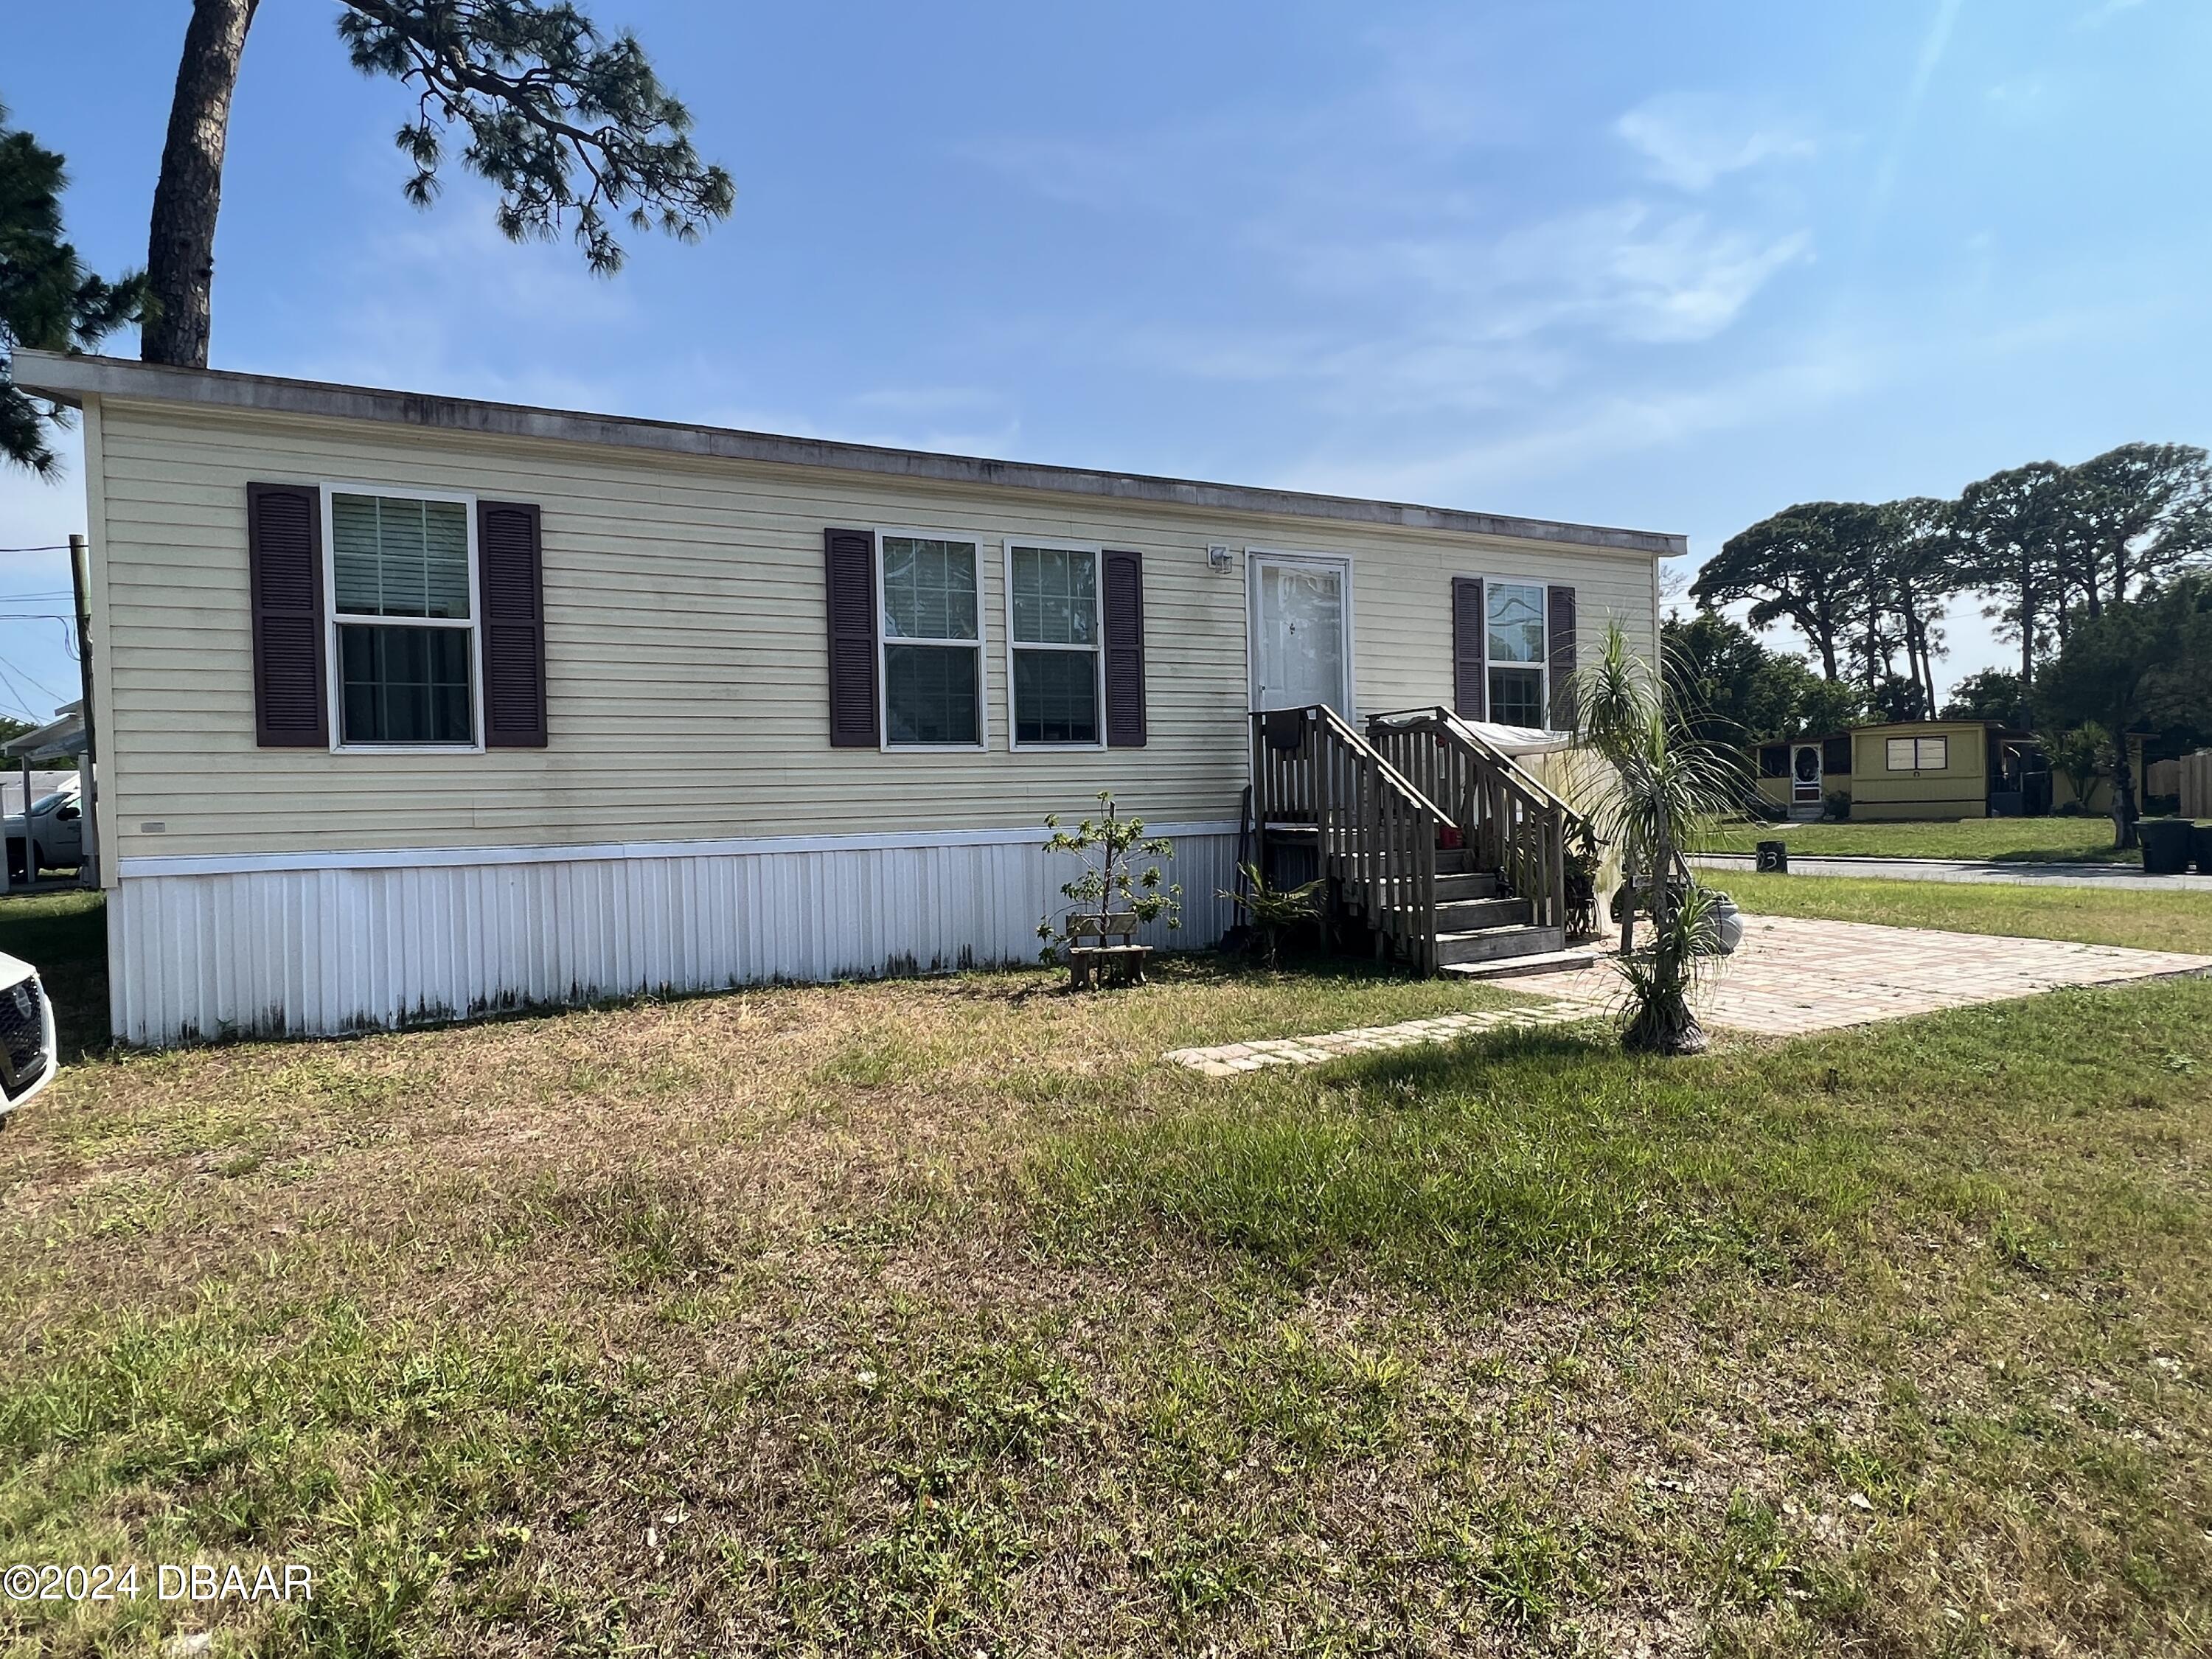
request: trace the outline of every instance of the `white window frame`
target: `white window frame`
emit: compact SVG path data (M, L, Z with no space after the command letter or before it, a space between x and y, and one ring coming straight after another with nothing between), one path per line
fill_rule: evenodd
M877 644L877 679L879 752L901 754L986 753L989 746L988 712L990 702L985 664L987 604L983 591L981 551L986 538L969 531L903 526L877 526L872 532L872 610ZM885 631L883 540L887 537L950 542L969 545L974 551L976 584L976 637L972 641L890 637ZM891 741L888 709L887 646L895 644L973 649L976 655L977 739L975 743L921 744Z
M468 755L486 753L481 601L478 562L477 496L473 493L349 481L325 481L320 484L323 602L330 753L357 755ZM465 618L389 617L338 613L336 592L333 497L341 493L404 501L433 501L459 503L464 507L468 562L469 616ZM337 629L343 625L465 629L470 634L471 743L404 744L348 743L343 740L343 671Z
M1948 733L1888 738L1885 740L1885 770L1893 773L1910 772L1917 775L1923 772L1948 770ZM1921 747L1924 743L1942 744L1942 761L1934 766L1920 764ZM1901 767L1893 763L1893 746L1899 743L1911 744L1913 764Z
M1549 585L1539 579L1482 575L1478 578L1483 584L1484 674L1483 701L1486 723L1504 724L1497 719L1489 676L1493 670L1501 667L1515 671L1534 671L1539 675L1540 724L1535 729L1549 732L1552 707ZM1507 586L1534 588L1539 596L1537 608L1541 636L1537 660L1533 663L1504 662L1492 656L1488 632L1490 600L1493 589Z
M1008 747L1010 752L1093 751L1107 748L1104 665L1103 545L1046 537L1012 536L1005 539L1002 586ZM1012 556L1015 548L1085 554L1092 560L1094 586L1094 641L1091 646L1022 641L1015 640L1012 585ZM1017 648L1025 651L1057 651L1073 653L1088 653L1092 656L1097 740L1091 743L1027 743L1020 740L1014 661Z
M1269 563L1334 567L1341 573L1343 603L1345 708L1341 713L1348 724L1358 725L1358 678L1356 663L1355 566L1352 554L1344 552L1247 546L1243 551L1247 589L1246 626L1248 712L1259 712L1260 682L1257 643L1259 634L1260 566Z

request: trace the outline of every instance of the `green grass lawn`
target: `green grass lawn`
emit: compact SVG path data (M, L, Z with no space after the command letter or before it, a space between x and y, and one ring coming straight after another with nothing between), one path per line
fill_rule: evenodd
M1149 988L1071 999L1042 972L776 990L321 1043L252 1044L78 1062L0 1134L0 1561L303 1562L314 1599L285 1607L0 1602L0 1645L58 1654L155 1654L171 1636L212 1626L218 1653L1241 1653L2197 1654L2212 1632L2212 984L2073 993L1669 1063L1624 1057L1599 1027L1512 1033L1218 1084L1155 1061L1164 1048L1475 1006L1468 989L1351 972L1267 975L1178 960ZM27 946L0 906L0 949Z
M2212 956L2212 893L2191 891L2112 891L2099 888L1923 882L1887 878L1759 875L1747 872L1714 870L1702 873L1748 911L1978 933L2063 939Z
M1711 840L1711 850L1749 853L1761 839L1783 839L1794 854L1956 860L2074 862L2082 861L2141 863L2139 851L2118 852L2113 848L2112 821L2101 817L1993 818L1939 822L1760 823L1738 820L1723 824Z

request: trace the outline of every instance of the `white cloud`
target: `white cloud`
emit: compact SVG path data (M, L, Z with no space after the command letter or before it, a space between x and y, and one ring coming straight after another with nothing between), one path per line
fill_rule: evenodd
M1708 94L1670 93L1654 97L1622 115L1614 125L1615 132L1641 153L1653 178L1692 193L1705 191L1723 176L1775 161L1808 158L1818 151L1814 141L1784 121L1754 117L1737 105Z
M1635 201L1587 210L1510 234L1498 242L1492 256L1498 290L1520 298L1497 325L1527 331L1570 325L1583 325L1611 337L1647 343L1681 343L1707 340L1726 329L1770 278L1809 253L1810 236L1802 229L1772 235L1723 227L1705 215L1662 212Z
M1462 411L1500 407L1532 391L1551 391L1572 381L1591 348L1604 341L1675 346L1710 340L1727 330L1778 273L1810 257L1810 236L1802 230L1763 233L1726 227L1709 216L1627 201L1582 210L1497 234L1470 227L1447 234L1382 240L1346 236L1277 250L1283 269L1325 302L1326 315L1346 320L1229 335L1219 328L1141 331L1135 346L1150 358L1203 379L1307 383L1340 412L1388 413L1425 405Z
M1733 430L1856 394L1875 385L1884 372L1875 356L1843 343L1824 343L1786 363L1699 388L1598 394L1570 404L1559 416L1415 457L1395 456L1363 462L1333 453L1297 468L1285 483L1414 500L1475 501L1501 487L1525 487L1530 479L1586 467L1595 458L1669 447L1715 433Z
M2077 27L2087 28L2100 27L2125 13L2138 9L2146 0L2101 0L2101 3L2096 5L2077 19Z
M1890 141L1877 169L1866 213L1866 231L1869 235L1885 210L1897 183L1915 126L1936 74L1948 52L1964 0L1936 0L1906 86L1903 105Z

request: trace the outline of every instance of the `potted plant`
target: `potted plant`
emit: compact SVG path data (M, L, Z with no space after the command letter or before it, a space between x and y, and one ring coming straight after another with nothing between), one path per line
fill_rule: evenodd
M1600 931L1597 887L1601 860L1595 831L1587 819L1578 821L1575 836L1566 853L1565 873L1567 938L1581 941L1595 937Z
M1324 883L1319 878L1288 890L1270 885L1257 863L1247 863L1238 866L1247 885L1242 893L1222 889L1219 895L1244 912L1255 933L1263 964L1271 970L1278 965L1280 934L1315 918L1317 913L1315 899Z

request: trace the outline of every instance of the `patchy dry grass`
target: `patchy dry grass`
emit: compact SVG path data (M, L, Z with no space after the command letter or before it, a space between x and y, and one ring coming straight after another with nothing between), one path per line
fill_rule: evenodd
M1401 1018L1473 1002L1470 990L1358 975L1255 975L1176 963L1151 989L1069 999L1038 974L761 993L322 1044L251 1045L79 1064L0 1139L0 1559L308 1562L315 1599L286 1608L0 1607L0 1626L33 1651L137 1653L212 1621L220 1653L2193 1653L2212 1638L2212 986L2076 994L1661 1065L1571 1032L1517 1033L1215 1085L1153 1060L1168 1047Z
M2047 939L2212 956L2212 893L2164 890L2114 891L2097 888L1920 882L1886 878L1760 875L1731 871L1704 872L1703 878L1729 892L1747 910L1758 914L1816 918L2011 937Z

